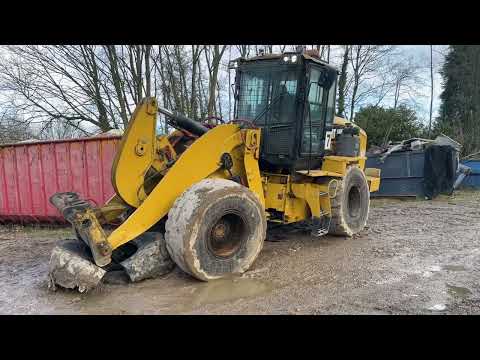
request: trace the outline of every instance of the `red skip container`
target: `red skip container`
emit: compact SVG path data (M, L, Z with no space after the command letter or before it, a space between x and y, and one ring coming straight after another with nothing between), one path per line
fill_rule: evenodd
M114 193L111 181L111 168L115 154L120 142L121 136L110 136L50 141L39 141L0 145L0 223L65 223L63 217L49 202L50 196L58 192L70 191L79 193L82 198L88 199L95 205L103 205Z

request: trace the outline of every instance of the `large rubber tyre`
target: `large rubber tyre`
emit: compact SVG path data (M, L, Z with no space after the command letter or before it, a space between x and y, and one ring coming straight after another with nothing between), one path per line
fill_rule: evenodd
M346 173L342 181L338 181L336 196L331 201L332 216L329 231L330 234L350 237L364 229L368 219L370 200L370 194L367 180L363 171L359 167L351 166L347 168Z
M267 225L265 213L257 197L247 188L232 181L220 179L207 179L199 182L188 189L176 200L168 215L165 237L168 252L176 264L185 272L200 280L207 281L224 277L233 274L240 274L246 271L256 259L263 246Z

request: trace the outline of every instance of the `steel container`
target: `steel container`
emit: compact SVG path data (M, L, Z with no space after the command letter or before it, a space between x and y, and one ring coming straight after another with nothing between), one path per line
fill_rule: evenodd
M37 141L0 145L0 223L64 223L65 221L60 214L49 202L50 196L57 192L71 191L76 192L82 197L89 200L95 205L102 205L115 193L111 183L111 167L121 136L99 136L97 137L49 141Z

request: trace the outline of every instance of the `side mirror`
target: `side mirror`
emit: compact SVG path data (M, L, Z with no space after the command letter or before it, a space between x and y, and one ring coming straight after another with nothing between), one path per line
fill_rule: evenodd
M332 71L324 71L326 72L322 72L320 79L322 86L328 89L329 89L336 79L336 73Z

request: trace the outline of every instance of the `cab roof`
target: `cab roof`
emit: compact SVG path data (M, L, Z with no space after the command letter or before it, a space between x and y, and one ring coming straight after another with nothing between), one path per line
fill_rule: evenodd
M241 57L234 60L235 61L246 62L250 62L263 60L267 60L280 59L285 56L290 56L294 55L301 56L305 60L309 60L326 67L337 72L336 68L325 61L316 56L315 56L312 51L312 55L308 50L301 52L288 52L273 54L266 54L248 58Z

